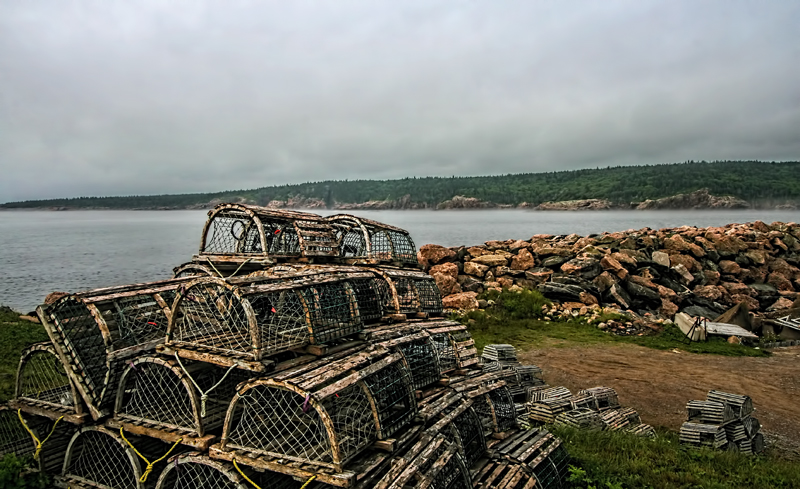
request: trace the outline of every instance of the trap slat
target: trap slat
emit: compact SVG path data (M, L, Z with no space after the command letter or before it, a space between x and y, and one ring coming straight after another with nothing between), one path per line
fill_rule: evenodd
M349 263L369 264L390 263L418 267L416 247L408 232L402 229L375 221L345 214L338 214L327 217L327 221L334 227L337 236L339 256Z
M237 469L232 463L213 459L197 452L174 455L168 460L161 472L155 487L159 489L192 489L196 488L211 489L249 489L253 487L245 476L256 484L262 489L298 489L304 484L288 475L269 471L257 471L241 466Z

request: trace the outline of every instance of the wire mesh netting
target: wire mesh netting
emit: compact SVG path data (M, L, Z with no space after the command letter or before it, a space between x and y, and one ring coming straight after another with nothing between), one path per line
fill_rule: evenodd
M369 400L360 385L356 384L346 388L324 401L320 410L306 401L304 397L290 391L273 386L256 384L239 395L233 417L228 420L223 436L229 448L240 449L297 460L328 465L340 464L376 439L376 430ZM323 417L327 418L334 432L334 441L330 436ZM335 459L332 443L336 443L340 459Z
M513 399L507 387L505 386L488 392L489 399L493 406L496 426L497 431L502 432L510 429L514 427L516 423L516 412Z
M133 297L116 299L112 304L114 309L107 315L106 322L112 334L112 340L117 348L133 346L161 338L166 334L167 318L162 308L152 295L139 295ZM175 299L168 292L164 300Z
M62 476L68 480L75 479L92 483L101 487L124 489L139 489L144 486L138 481L143 471L138 457L117 434L102 428L88 428L75 433L67 451ZM149 460L153 460L163 455L169 447L164 444L147 438L126 435L129 441Z
M399 345L407 366L411 374L412 384L415 389L421 389L438 381L441 377L438 358L436 350L430 337L424 337Z
M402 364L395 362L367 377L364 381L372 396L375 409L376 409L380 426L380 438L387 438L408 424L416 413L416 400L409 372Z
M440 314L443 310L443 306L440 292L434 279L422 278L422 279L414 281L414 285L417 291L419 304L420 304L420 312L432 314Z
M78 412L80 406L68 375L60 359L49 342L34 345L23 352L18 373L16 397L32 401L38 404L49 405L62 411L67 410Z
M430 486L431 489L471 489L472 485L470 475L465 463L460 454L456 452L450 458L432 479Z
M215 214L209 221L201 252L216 254L245 254L262 253L263 249L258 225L248 213L235 209L226 209Z
M386 262L397 262L417 265L416 248L410 236L403 230L377 222L348 215L335 215L327 218L334 226L339 244L339 256L346 258L361 258Z
M156 489L250 489L252 485L238 472L240 470L261 489L297 489L303 484L286 475L267 471L261 472L256 472L245 467L237 470L232 464L213 460L203 455L196 454L192 455L181 455L171 458L165 467L156 485Z
M249 319L241 299L231 288L216 282L200 282L192 285L184 292L176 309L173 314L173 324L171 328L172 339L179 342L190 343L226 353L235 352L251 353L254 345Z
M449 334L445 332L431 334L431 339L437 353L441 372L447 372L456 368L457 364L456 351L453 345Z
M361 320L367 322L381 319L384 312L384 299L388 294L388 286L385 281L375 278L367 279L354 279L350 281L356 299Z
M35 449L35 445L32 438L25 429L19 420L17 412L4 405L0 405L0 460L5 454L14 453L20 456L28 455L33 453ZM30 427L35 428L34 422L28 422Z
M339 281L303 288L301 292L311 317L312 341L316 343L324 343L362 330L363 326L359 313L359 306L356 301L356 297L349 284L345 281Z
M191 381L176 362L159 358L145 357L130 363L128 368L122 376L115 412L115 418L122 421L145 421L166 429L175 429L193 436L202 436L208 431L221 426L238 382L244 379L245 373L237 370L225 377L226 369L207 364L185 361L184 367L204 393L216 386L208 395L205 401L205 417L203 413L200 397ZM225 381L220 383L224 376Z
M106 342L89 308L81 301L73 297L66 297L56 304L51 313L57 330L62 340L62 346L66 349L66 353L70 360L77 368L85 384L94 398L101 400L106 378L110 372L106 357Z
M569 461L569 454L560 441L554 441L555 447L550 446L549 454L540 459L539 457L533 462L537 464L533 468L533 473L540 487L547 489L559 489L569 487L567 481Z

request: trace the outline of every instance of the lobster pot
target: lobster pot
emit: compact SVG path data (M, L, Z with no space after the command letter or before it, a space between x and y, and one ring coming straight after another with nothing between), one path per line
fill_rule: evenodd
M333 228L326 220L316 214L270 209L256 206L239 204L221 204L209 211L202 237L199 258L213 262L218 269L227 268L237 268L246 262L255 265L271 263L273 259L288 259L338 256L337 242Z
M572 409L570 400L563 398L549 398L528 403L528 413L529 419L543 423L553 423L558 415Z
M478 364L477 350L470 334L464 326L463 329L457 330L450 333L451 338L456 350L457 365L461 369Z
M36 447L32 438L20 422L17 411L10 408L6 405L0 405L0 460L5 454L13 453L19 456L33 455ZM30 428L36 432L42 433L45 423L45 418L27 416L26 422Z
M712 424L722 425L730 421L734 420L734 413L730 406L721 402L709 401L698 401L694 400L687 403L688 421L695 423Z
M533 365L524 365L511 368L516 372L518 385L524 389L528 387L543 385L544 383L543 376L543 372L540 367Z
M86 403L93 418L97 419L105 415L113 402L120 369L120 362L154 348L163 341L171 314L170 305L176 296L178 288L187 283L189 279L172 279L165 281L102 289L66 296L51 305L37 307L37 313L62 361L69 366L67 371L77 390Z
M541 487L558 488L567 487L566 480L568 473L569 457L561 441L545 429L531 429L517 432L493 446L491 456L494 461L509 461L524 467L526 471L532 473L536 481L535 487ZM500 485L489 485L484 487L507 487Z
M55 485L62 488L75 487L93 487L123 489L141 489L155 487L156 476L151 474L146 483L139 482L145 468L144 464L134 451L122 438L119 434L102 427L92 426L75 433L68 446L61 475L55 478ZM147 460L155 460L164 455L169 449L169 445L151 438L126 435L126 437Z
M569 389L563 386L559 386L555 387L546 387L541 389L535 388L528 388L528 402L536 402L551 399L557 399L566 400L571 403L573 396ZM591 395L582 390L577 397L581 398Z
M483 428L480 418L472 406L469 406L450 423L448 430L443 430L442 433L447 439L457 443L460 452L467 467L473 467L478 460L486 453L487 446Z
M429 275L420 271L404 270L388 268L374 268L374 272L380 274L384 280L381 284L384 310L392 314L410 314L423 313L431 315L440 315L443 310L441 295L434 279Z
M686 422L682 424L680 431L680 443L695 446L705 446L717 449L725 446L727 442L724 428L719 426Z
M572 409L589 409L595 411L599 411L598 403L595 397L590 394L584 392L572 396L570 399Z
M234 286L219 278L202 278L192 282L176 300L173 317L168 330L167 346L185 357L205 360L224 365L233 365L237 360L258 362L271 355L311 343L320 344L359 332L364 329L354 291L347 279L325 276L316 280L302 280L286 283L255 283L248 286Z
M59 421L35 416L36 420L36 427L32 428L36 435L41 440L47 440L43 443L38 462L40 470L52 474L58 474L62 471L63 464L69 443L79 427L63 420ZM33 416L25 416L26 421L30 427Z
M267 379L258 379L241 386L232 401L226 417L221 446L224 451L244 450L252 459L264 455L295 461L309 463L341 470L341 466L377 440L388 438L409 424L416 413L414 390L400 354L374 348L358 349L342 352ZM240 463L248 463L243 457Z
M740 419L750 414L754 411L752 400L749 396L743 395L733 394L715 390L711 390L707 395L707 400L728 404L733 412L734 417Z
M561 413L555 417L555 424L558 425L570 426L577 429L594 430L603 430L605 426L599 413L595 410L584 408L579 408Z
M441 370L439 365L439 361L433 341L427 334L418 338L399 345L398 348L402 354L406 365L411 376L411 381L414 389L422 389L440 380L441 376Z
M509 344L490 344L485 346L482 352L482 358L486 363L495 362L505 362L509 364L516 364L517 360L516 351L514 346Z
M157 357L141 357L128 364L121 377L115 405L114 419L119 422L161 430L183 437L202 437L210 431L221 427L238 382L246 379L244 371L236 369L229 371L216 365L187 361L182 362L183 366L174 360ZM210 391L205 401L201 401L201 395L192 383L192 378L204 392Z
M765 446L763 434L757 433L752 440L752 445L751 445L753 453L758 454L764 453Z
M239 470L262 489L298 489L302 486L302 482L295 481L292 477L283 474L267 471L258 472L242 466L238 471L231 463L214 460L205 455L194 453L177 455L170 458L157 481L156 489L252 489L252 486L239 471Z
M381 280L375 276L369 278L353 279L349 281L355 296L362 321L369 322L380 320L384 315L384 307L382 299L382 289Z
M729 424L725 425L726 434L729 442L734 442L753 437L760 429L760 424L756 418L749 416L741 420L737 420Z
M642 423L637 412L631 408L620 408L618 409L607 410L599 414L603 423L608 430L615 431L623 429L633 429Z
M25 411L47 416L55 420L63 416L68 421L74 423L80 423L84 421L83 406L79 395L53 346L49 341L32 345L23 351L18 370L14 406Z
M443 373L451 371L457 368L457 362L456 351L447 332L441 332L437 333L431 333L431 340L433 345L436 350L441 371Z
M327 218L335 230L339 246L339 256L349 261L371 263L391 263L397 265L405 265L418 266L417 253L414 243L407 231L375 221L344 214L339 214Z
M567 480L569 473L569 463L570 459L567 451L559 439L555 439L548 447L544 448L541 452L530 464L539 487L546 489L559 489L564 487L568 487Z
M401 488L463 489L472 489L472 483L470 474L457 448L456 443L450 442L441 434L435 436L426 432L421 436L419 441L406 452L400 456L396 456L384 476L373 485L374 489Z
M508 389L504 384L497 388L474 398L475 403L474 408L476 412L482 419L483 424L485 428L489 428L493 432L498 433L506 431L516 426L516 411L513 399Z
M617 394L613 388L599 386L588 389L579 391L579 394L589 393L596 398L599 410L603 411L607 409L613 409L620 406Z

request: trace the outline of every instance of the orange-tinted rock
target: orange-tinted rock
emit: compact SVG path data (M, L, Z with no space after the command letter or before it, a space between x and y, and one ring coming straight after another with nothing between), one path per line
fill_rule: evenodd
M510 288L513 284L514 286L514 279L509 277L504 276L502 277L497 278L497 282L499 283L502 288Z
M748 295L741 294L737 294L731 296L732 303L737 304L741 302L746 304L750 311L756 311L760 309L760 304L758 300Z
M673 290L669 288L664 286L658 285L657 289L662 299L666 299L672 302L678 302L678 297L677 293Z
M465 274L477 277L484 277L484 276L490 267L473 261L464 262L464 272Z
M695 272L701 270L701 265L695 259L690 256L686 255L670 255L670 263L671 267L675 267L678 265L682 265L690 272Z
M510 268L516 270L527 270L533 268L535 264L534 256L526 249L521 249L517 255L513 257L511 263Z
M590 305L595 305L599 304L599 300L593 295L585 291L580 293L580 299L583 304Z
M788 279L782 274L778 272L771 272L767 278L767 283L773 286L780 291L794 291L794 288L790 280Z
M721 285L726 289L731 296L738 295L748 295L755 294L754 290L743 283L737 282L723 282Z
M516 240L508 246L509 250L514 251L524 249L530 247L530 243L526 241L522 240Z
M721 260L719 263L719 269L721 273L725 274L734 275L738 275L741 271L741 267L736 262L728 260Z
M630 275L627 280L636 284L653 290L657 290L657 285L651 280L647 278L637 275Z
M723 295L722 290L721 292L717 286L709 285L704 286L700 286L696 287L693 291L694 294L700 297L714 301L720 299Z
M490 254L491 252L482 247L474 246L475 247L471 247L467 248L467 253L473 257L477 257L486 254Z
M490 255L489 254L476 257L471 260L473 263L477 263L491 267L496 266L506 266L507 262L506 258L500 255L492 254Z
M602 292L606 291L613 285L617 282L615 278L608 272L604 272L599 275L593 280L593 284Z
M705 276L706 280L709 285L717 285L719 282L721 273L713 270L704 270L703 272Z
M423 267L427 269L434 265L438 264L445 261L452 261L456 256L456 252L448 248L439 245L431 244L427 244L420 247L418 254L418 260Z
M443 306L448 309L457 309L470 310L478 308L477 293L473 292L464 292L456 294L450 295L443 298Z
M463 292L462 291L461 287L458 285L456 277L444 274L438 273L432 275L437 285L442 296L446 296L451 294Z
M659 310L660 314L667 317L673 317L677 313L679 309L677 305L666 299L662 298L662 304Z
M625 279L628 275L628 271L619 261L612 257L607 255L600 260L600 264L603 269L610 272L614 274L621 279Z
M452 262L448 262L433 266L429 271L429 275L442 274L451 276L455 279L458 275L458 265Z

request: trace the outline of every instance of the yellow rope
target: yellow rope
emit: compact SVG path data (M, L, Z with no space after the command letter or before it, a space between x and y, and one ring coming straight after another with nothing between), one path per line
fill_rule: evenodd
M239 473L243 477L252 485L257 489L261 489L261 487L249 478L239 467L236 461L235 457L231 459L235 468ZM300 489L305 489L317 476L315 475L310 478L302 485Z
M146 482L147 477L152 471L154 465L162 460L168 456L182 440L182 437L177 440L167 452L163 456L152 462L148 461L127 439L124 434L124 430L121 426L120 430L120 434L122 438L128 445L141 459L147 463L147 466L139 481L143 483Z
M21 409L18 409L18 416L21 423L28 433L32 436L36 443L36 447L34 455L34 459L38 461L43 445L50 437L54 432L57 425L64 417L64 416L59 417L54 424L50 432L45 439L40 441L36 435L32 432L23 418L21 414Z

